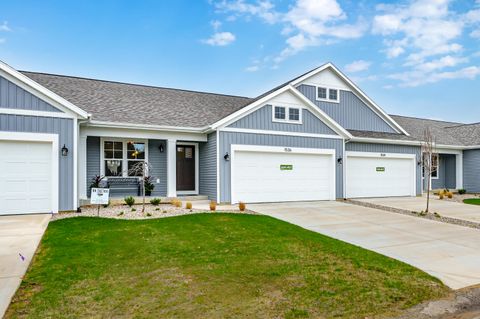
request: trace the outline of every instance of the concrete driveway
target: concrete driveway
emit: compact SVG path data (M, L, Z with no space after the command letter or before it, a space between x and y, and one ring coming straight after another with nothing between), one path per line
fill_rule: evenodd
M12 298L19 286L47 226L51 216L43 214L43 215L0 216L0 318L2 318Z
M257 212L271 216L319 233L365 248L410 264L438 278L448 286L454 289L458 289L480 283L480 231L475 229L422 219L339 202L297 202L293 203L265 204L249 204L248 208Z
M442 216L450 217L475 222L480 224L480 206L444 200L440 200L432 196L430 202L430 211L439 213ZM421 197L399 197L375 198L357 199L357 200L385 206L416 211L421 211L426 209L426 196Z

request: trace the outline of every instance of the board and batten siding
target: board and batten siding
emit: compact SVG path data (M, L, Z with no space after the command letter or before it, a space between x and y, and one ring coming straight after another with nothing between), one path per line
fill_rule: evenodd
M299 124L275 122L271 119L273 115L272 110L272 105L266 105L231 124L227 127L236 128L241 128L263 130L271 130L278 131L295 132L319 134L337 135L335 132L307 109L301 109L302 113L302 123ZM288 114L286 114L287 118Z
M0 76L0 108L20 109L29 110L41 111L54 112L63 112L46 102L13 83L5 78Z
M257 145L304 148L327 149L335 149L337 158L343 155L343 139L329 138L304 137L263 134L256 134L232 132L222 132L221 130L219 145L220 193L220 198L219 202L231 202L231 161L227 161L223 158L225 153L231 153L231 145L237 144L248 145ZM336 163L336 198L343 198L343 170L342 165Z
M208 196L209 200L217 201L217 163L216 159L217 149L217 133L213 132L207 136L207 143L199 143L199 194Z
M436 179L432 178L432 189L440 189L445 188L452 189L456 188L456 156L452 154L439 154L439 173Z
M151 196L166 196L167 190L167 154L165 150L162 154L159 150L160 143L164 145L164 149L166 150L165 141L161 140L150 139L148 142L148 161L151 167L150 175L152 176L155 186ZM96 175L100 175L101 170L100 165L102 165L101 160L101 141L100 137L88 136L87 139L87 175L86 179L87 191L87 196L90 197L90 185L92 180ZM133 196L137 196L139 192L124 192L116 191L112 196L121 197L130 195ZM132 178L132 184L128 187L134 187L131 185L136 185L136 178ZM161 180L157 185L156 179Z
M388 153L411 154L416 154L416 165L421 159L421 147L419 146L400 145L384 144L366 143L350 142L345 144L345 151L367 152L380 153ZM421 168L417 164L416 169L416 191L417 195L422 195L422 172ZM346 158L345 161L349 161Z
M473 150L463 150L463 184L465 189L470 193L480 193L480 149Z
M344 128L354 130L359 130L380 132L397 133L394 129L352 92L343 90L340 90L340 102L338 103L319 101L316 98L316 87L311 85L303 84L296 88L322 110L326 113Z
M6 114L0 114L0 131L38 133L57 134L60 148L64 145L69 149L68 156L62 156L60 151L59 153L59 211L76 210L76 205L73 198L73 185L74 177L73 158L78 155L74 152L73 119L62 118L42 117L18 115Z

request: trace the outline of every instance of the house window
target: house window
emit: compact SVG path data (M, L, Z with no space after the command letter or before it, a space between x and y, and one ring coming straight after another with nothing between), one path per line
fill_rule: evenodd
M325 101L330 102L334 102L338 103L339 101L339 90L334 88L322 87L317 87L317 100Z
M297 108L289 108L289 120L292 121L296 121L296 122L300 120L300 110Z
M123 143L121 142L108 141L104 141L104 176L122 176L123 152Z
M134 168L137 163L146 161L145 160L145 143L141 142L143 143L137 142L129 141L128 140L127 145L128 172L127 172L129 176L140 176L142 175L140 171L135 173L136 172L131 172L132 168Z
M147 145L146 141L121 140L115 139L110 140L106 139L102 142L103 147L102 168L102 175L109 177L119 177L138 176L142 174L138 173L133 173L129 171L139 162L144 162L147 157L146 153Z
M439 163L439 155L437 154L432 154L432 168L431 177L434 179L438 179L439 175L438 173Z
M336 101L338 100L338 90L336 89L329 89L329 100Z
M327 97L327 88L322 87L318 87L317 90L317 95L318 99L326 99Z
M281 107L277 106L275 108L274 114L274 118L278 120L285 120L286 116L286 114L285 107Z

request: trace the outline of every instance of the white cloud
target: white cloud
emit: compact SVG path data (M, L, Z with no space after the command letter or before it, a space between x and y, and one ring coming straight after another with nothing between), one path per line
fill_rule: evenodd
M249 72L255 72L259 70L259 66L257 65L253 65L248 67L244 70L246 71Z
M479 29L472 31L470 34L471 37L475 38L480 39L480 29Z
M210 22L211 25L216 32L221 26L222 24L222 22L218 20L214 20Z
M430 73L427 75L422 71L412 71L400 73L393 74L389 76L389 78L401 81L400 86L405 87L415 87L426 84L430 83L434 83L438 82L442 80L453 79L475 79L480 73L480 67L474 66L470 66L455 71L435 72Z
M215 4L217 11L222 12L232 12L238 15L240 14L252 16L257 16L266 22L271 24L276 23L278 18L278 14L274 10L274 5L269 1L260 1L255 4L247 3L243 0L227 1L229 0L222 0ZM234 16L230 16L230 19L234 19Z
M2 44L6 42L6 39L4 38L0 38L0 44Z
M8 32L12 31L10 27L9 28L8 23L9 22L5 21L1 24L0 25L0 31Z
M464 57L455 57L448 55L441 58L420 64L416 66L416 69L423 72L430 72L442 69L448 67L454 67L460 64L468 62L468 59Z
M346 65L345 67L345 71L351 73L363 71L368 70L371 65L371 62L363 60L356 60L351 63Z
M236 38L235 35L230 32L216 32L218 33L214 33L210 38L202 41L205 43L214 46L225 46L230 44L234 42Z

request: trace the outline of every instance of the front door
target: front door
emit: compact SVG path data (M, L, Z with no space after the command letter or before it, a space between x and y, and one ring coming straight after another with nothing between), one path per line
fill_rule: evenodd
M176 164L177 186L177 191L195 191L195 146L191 145L177 145Z

